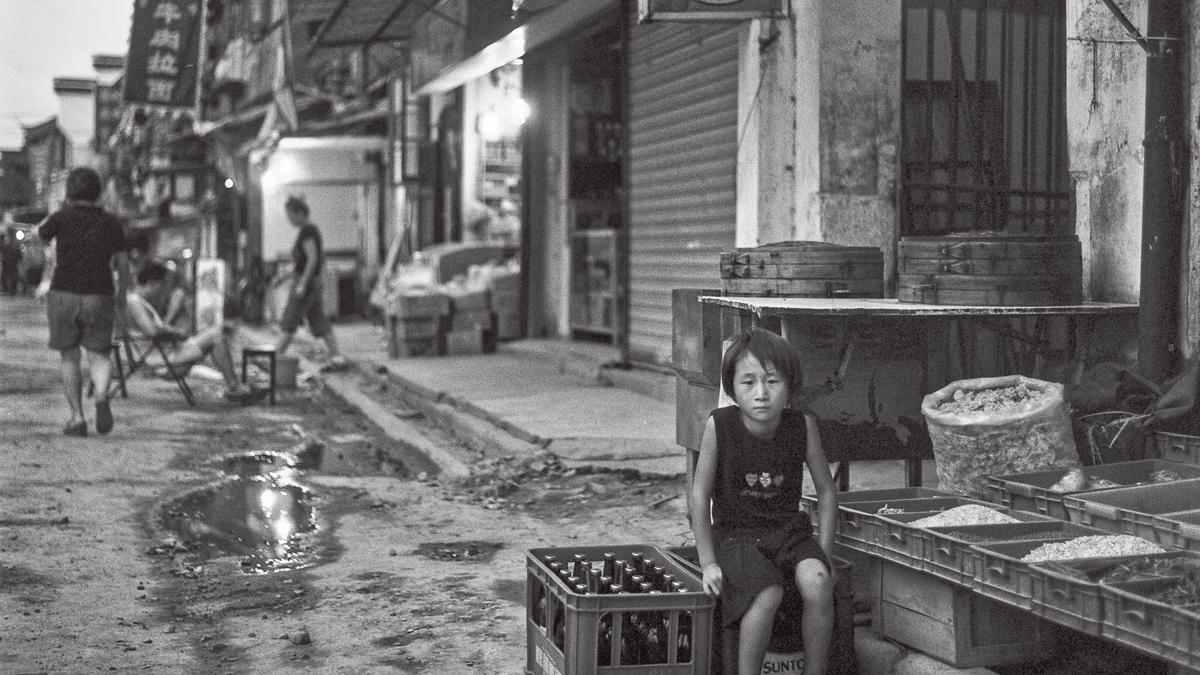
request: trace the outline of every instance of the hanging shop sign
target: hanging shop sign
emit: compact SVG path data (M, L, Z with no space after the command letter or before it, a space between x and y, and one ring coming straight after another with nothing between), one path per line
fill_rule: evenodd
M197 101L197 80L201 38L203 6L201 0L135 0L124 80L123 100L128 103L175 108L195 108Z
M638 0L640 22L657 21L705 21L780 18L787 16L788 0Z
M196 261L195 280L195 296L194 301L196 329L201 330L215 326L222 325L224 313L224 299L226 284L226 268L225 261L219 258L200 258Z

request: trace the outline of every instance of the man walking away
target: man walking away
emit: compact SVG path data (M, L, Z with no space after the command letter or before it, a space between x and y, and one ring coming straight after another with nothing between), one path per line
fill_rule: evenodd
M128 277L127 244L120 221L97 205L103 189L100 178L95 170L81 166L68 173L66 185L67 201L63 208L51 215L38 230L39 237L51 247L47 253L48 291L44 282L37 294L46 296L49 325L49 348L59 351L61 375L71 417L62 433L71 436L87 436L87 423L82 408L81 353L87 353L95 400L95 423L97 432L107 434L114 425L108 398L111 364L109 357L115 316L124 317ZM114 289L113 273L114 265L117 273L117 283Z

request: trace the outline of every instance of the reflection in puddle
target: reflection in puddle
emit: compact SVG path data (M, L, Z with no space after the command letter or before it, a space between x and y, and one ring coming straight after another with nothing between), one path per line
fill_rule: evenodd
M250 573L262 573L305 566L314 562L317 551L310 535L317 530L316 499L311 491L295 482L293 469L283 468L267 475L231 476L183 495L166 506L162 512L163 525L181 538L227 554L241 556L243 570Z

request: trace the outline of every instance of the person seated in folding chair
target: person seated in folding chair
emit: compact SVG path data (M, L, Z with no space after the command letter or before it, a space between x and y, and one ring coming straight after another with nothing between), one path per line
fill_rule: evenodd
M164 349L169 363L163 363L161 358L152 352L146 359L151 367L172 369L179 376L185 375L194 365L209 356L223 377L227 386L224 397L228 400L240 403L248 403L265 397L267 391L250 389L240 382L235 373L229 336L233 329L221 326L206 328L193 335L167 325L148 299L157 295L168 282L170 270L160 263L150 262L137 273L136 284L127 297L126 307L130 336L135 339L146 338L165 340Z

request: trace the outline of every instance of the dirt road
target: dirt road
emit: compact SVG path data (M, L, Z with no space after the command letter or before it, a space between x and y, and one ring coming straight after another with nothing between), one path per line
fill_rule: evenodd
M130 398L114 400L115 430L107 437L69 438L58 433L66 418L55 354L46 349L43 310L31 299L0 298L0 673L152 672L157 673L523 673L525 658L525 549L624 542L684 543L686 536L681 483L620 474L568 472L548 457L489 457L462 446L382 391L374 392L413 424L476 468L476 477L461 483L442 483L429 465L311 380L283 397L279 405L236 406L222 400L218 384L193 375L199 405L190 409L169 381L141 377L130 382Z

